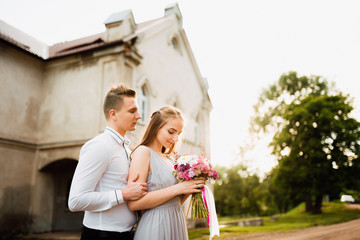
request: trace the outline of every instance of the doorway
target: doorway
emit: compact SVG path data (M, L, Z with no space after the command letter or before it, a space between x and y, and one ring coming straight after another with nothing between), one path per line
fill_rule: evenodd
M53 202L52 232L53 231L81 230L82 226L83 212L71 212L68 207L68 201L71 183L74 172L77 165L78 161L71 159L63 159L53 162L45 167L42 171L49 172L52 176L52 183L54 187Z

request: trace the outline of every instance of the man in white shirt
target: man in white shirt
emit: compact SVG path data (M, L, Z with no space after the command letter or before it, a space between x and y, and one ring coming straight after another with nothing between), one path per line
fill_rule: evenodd
M82 240L104 239L108 240L113 239L132 239L132 229L136 222L136 214L128 209L126 201L141 199L147 192L147 187L146 183L136 182L137 178L128 180L128 174L130 163L128 146L129 142L126 136L126 131L135 131L137 122L141 117L138 111L138 108L135 91L123 85L111 88L105 97L104 106L104 112L107 124L106 128L104 132L85 143L80 152L79 161L73 177L68 204L71 211L85 211L83 222Z

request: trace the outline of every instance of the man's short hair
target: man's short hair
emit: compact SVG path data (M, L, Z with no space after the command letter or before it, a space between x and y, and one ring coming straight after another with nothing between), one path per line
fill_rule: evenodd
M116 86L112 86L112 87L108 92L105 98L104 102L103 109L105 116L106 119L109 119L109 111L112 109L119 111L123 105L123 97L136 97L136 92L123 84L120 84Z

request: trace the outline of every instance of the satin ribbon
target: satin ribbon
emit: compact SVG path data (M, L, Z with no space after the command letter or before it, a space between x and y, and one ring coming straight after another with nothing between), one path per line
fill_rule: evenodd
M206 209L208 217L207 218L207 227L209 227L209 218L210 220L208 206L207 204L205 191L205 187L203 187L202 190L202 194Z
M220 236L219 230L219 226L217 217L216 212L215 203L213 195L210 189L205 185L203 189L203 196L204 202L206 206L208 214L208 225L210 229L210 234L209 239L211 240L215 235Z

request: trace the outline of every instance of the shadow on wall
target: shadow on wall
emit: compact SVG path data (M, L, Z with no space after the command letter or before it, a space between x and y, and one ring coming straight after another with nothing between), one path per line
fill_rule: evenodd
M25 186L13 187L8 187L4 189L2 195L0 199L0 239L13 239L13 236L20 233L28 232L31 222L31 218L28 214L30 204L30 200L31 186L26 184Z

